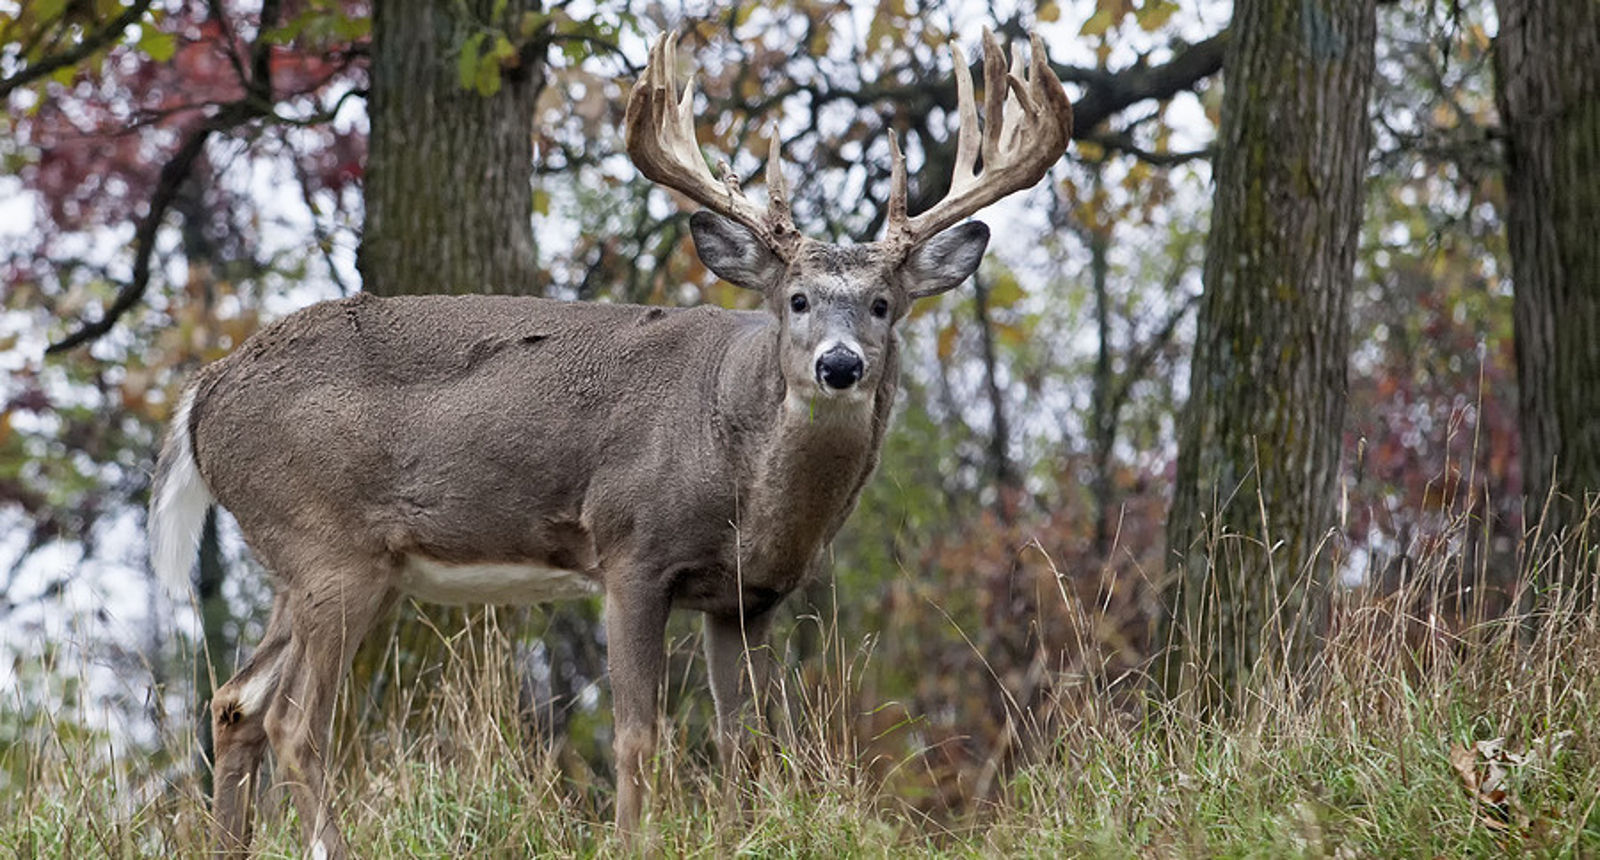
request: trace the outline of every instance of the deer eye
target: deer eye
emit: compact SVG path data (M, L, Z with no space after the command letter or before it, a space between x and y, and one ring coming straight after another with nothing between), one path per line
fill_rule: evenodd
M874 300L871 306L871 312L873 316L881 319L887 316L889 309L889 302L885 299L881 297Z
M794 313L803 313L807 311L809 304L807 297L801 293L795 293L790 297L789 304Z

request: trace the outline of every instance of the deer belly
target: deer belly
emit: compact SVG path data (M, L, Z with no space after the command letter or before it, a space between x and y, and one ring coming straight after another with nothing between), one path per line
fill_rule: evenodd
M422 601L445 604L529 604L581 598L599 593L599 586L588 577L576 571L530 564L500 563L452 564L417 555L408 555L398 584L402 593Z

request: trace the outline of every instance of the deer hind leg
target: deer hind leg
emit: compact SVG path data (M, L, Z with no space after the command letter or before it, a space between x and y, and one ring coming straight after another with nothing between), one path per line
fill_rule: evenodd
M213 808L215 848L219 854L245 854L251 837L251 821L257 776L266 745L265 715L276 691L290 643L290 621L286 598L276 598L262 639L244 666L214 693L211 704L214 754Z
M291 594L292 636L276 695L266 714L266 732L298 812L309 855L318 860L336 860L347 855L328 794L329 734L338 688L350 666L355 650L395 599L390 572L372 564L332 570L324 567L315 571L317 580L310 585L300 584Z

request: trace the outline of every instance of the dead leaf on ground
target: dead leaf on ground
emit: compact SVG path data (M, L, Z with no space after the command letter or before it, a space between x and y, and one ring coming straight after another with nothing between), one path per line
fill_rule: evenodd
M1476 803L1480 820L1486 828L1496 832L1505 832L1513 828L1520 830L1528 827L1533 820L1518 799L1509 790L1509 781L1514 771L1529 764L1535 757L1534 753L1521 753L1508 750L1504 737L1476 742L1470 746L1452 745L1449 754L1449 760L1467 793ZM1548 739L1541 739L1533 745L1533 751L1554 750L1565 737L1558 735Z

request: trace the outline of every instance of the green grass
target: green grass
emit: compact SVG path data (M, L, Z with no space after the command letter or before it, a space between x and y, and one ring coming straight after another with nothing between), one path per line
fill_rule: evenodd
M668 718L649 846L662 856L836 857L841 856L1333 857L1596 856L1600 845L1600 612L1580 595L1555 590L1511 602L1529 610L1503 618L1444 612L1435 587L1460 561L1441 555L1396 593L1342 598L1316 666L1291 676L1264 671L1248 686L1248 701L1229 716L1202 718L1184 701L1147 700L1089 669L1059 682L1047 708L1015 714L1015 739L985 797L971 796L956 814L934 815L926 795L942 790L913 718L893 728L891 743L859 734L863 715L884 703L861 701L862 664L826 656L810 669L804 696L792 688L774 730L758 742L755 774L738 782L738 803L725 803L717 770L687 719ZM623 848L609 829L610 779L522 740L502 638L456 647L437 684L376 726L342 732L338 772L343 826L359 857L611 856ZM0 716L0 857L195 856L205 851L206 805L191 771L189 741L172 738L163 753L110 757L105 739L44 717ZM293 814L281 787L266 790L254 845L261 857L302 857ZM1560 561L1548 554L1529 570L1546 580ZM849 655L859 650L838 638L829 647Z

